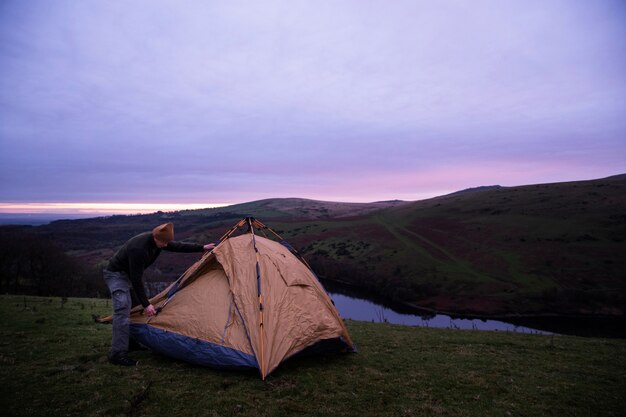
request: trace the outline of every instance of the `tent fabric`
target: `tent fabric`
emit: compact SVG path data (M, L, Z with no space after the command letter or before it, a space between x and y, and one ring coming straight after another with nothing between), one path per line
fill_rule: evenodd
M354 350L351 338L335 307L313 272L283 245L269 239L248 233L240 236L228 238L190 267L179 279L150 301L160 313L153 317L146 317L139 306L131 312L131 334L143 344L158 352L193 363L223 368L257 367L263 379L286 359L315 346L331 346L335 349Z
M147 346L151 346L153 350L159 353L197 365L210 366L220 369L235 369L252 368L256 367L256 358L252 355L213 343L167 331L149 325L133 323L131 326L131 334L137 341Z

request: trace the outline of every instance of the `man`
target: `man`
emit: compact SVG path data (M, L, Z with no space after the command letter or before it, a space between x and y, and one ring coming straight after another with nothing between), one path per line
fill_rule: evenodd
M178 242L174 241L174 228L172 222L155 227L151 232L146 232L133 237L120 248L110 260L107 267L103 271L105 281L111 293L113 309L112 332L112 345L109 360L112 364L126 366L135 366L138 362L128 357L130 328L130 313L133 295L137 297L138 302L142 304L144 313L150 317L156 314L154 306L150 304L146 296L143 284L143 271L155 261L162 250L187 253L194 252L210 251L216 246L212 243L204 245L199 244Z

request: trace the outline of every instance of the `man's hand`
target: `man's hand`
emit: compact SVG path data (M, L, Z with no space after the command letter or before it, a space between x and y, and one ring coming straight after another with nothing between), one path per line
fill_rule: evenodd
M144 311L148 317L151 317L156 315L157 314L155 309L153 305L151 303L150 305L144 308Z
M214 249L216 245L214 243L211 243L204 245L203 249L206 251L210 251Z

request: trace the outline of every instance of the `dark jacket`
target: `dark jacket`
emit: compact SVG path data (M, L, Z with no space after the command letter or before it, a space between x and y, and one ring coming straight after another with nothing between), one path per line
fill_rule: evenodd
M110 260L106 269L116 272L125 272L129 277L136 295L144 308L150 304L146 296L142 278L144 270L152 264L160 254L162 249L157 247L153 237L152 232L145 232L132 238L121 247ZM171 241L162 250L174 252L203 252L203 245L200 244Z

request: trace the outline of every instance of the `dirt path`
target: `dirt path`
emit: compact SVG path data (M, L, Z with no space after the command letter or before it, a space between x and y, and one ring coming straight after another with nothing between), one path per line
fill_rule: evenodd
M448 265L452 263L469 275L477 278L482 281L485 280L486 276L477 272L473 269L464 261L456 257L447 250L419 234L405 228L397 224L393 224L387 219L379 215L374 217L377 222L408 247L419 252L424 255L429 257L438 263ZM423 246L416 242L415 239L425 245ZM424 249L424 246L428 247L430 250ZM411 238L407 237L408 234Z

